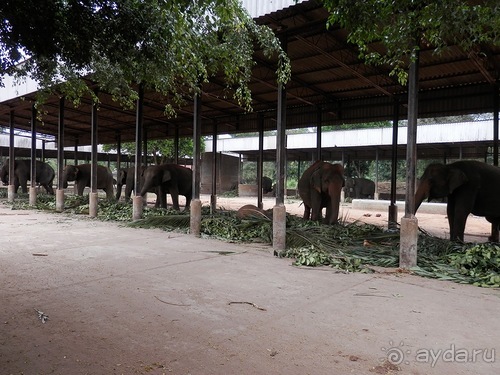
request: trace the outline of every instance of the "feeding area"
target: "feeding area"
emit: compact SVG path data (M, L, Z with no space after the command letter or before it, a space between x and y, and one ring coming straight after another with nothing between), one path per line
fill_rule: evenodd
M378 267L393 268L398 272L400 235L398 230L389 231L377 225L355 222L348 223L342 216L337 225L325 225L311 221L306 221L295 215L287 213L286 222L286 249L273 255L280 257L290 258L295 266L320 267L332 267L341 272L375 272ZM431 235L421 229L418 240L418 265L407 271L424 277L476 285L483 287L500 287L500 246L495 243L466 243L454 242ZM272 221L267 215L252 215L242 219L238 217L236 211L221 209L214 213L210 213L210 207L202 207L201 236L232 242L272 244ZM143 219L131 222L132 212L132 205L125 203L100 200L99 204L97 220L121 222L124 226L146 228L159 228L166 231L189 232L190 214L176 211L150 207L144 207ZM18 199L13 203L3 202L14 210L35 209L55 213L55 197L48 195L39 195L35 206L29 205L28 198L20 194ZM89 206L88 196L77 196L67 195L65 202L65 212L87 218Z

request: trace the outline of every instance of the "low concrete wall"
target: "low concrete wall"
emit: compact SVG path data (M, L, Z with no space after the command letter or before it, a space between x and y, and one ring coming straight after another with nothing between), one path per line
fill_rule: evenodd
M255 184L239 184L238 187L238 195L241 197L257 196L258 190L258 186Z
M390 200L380 200L358 199L354 199L352 202L352 209L360 209L382 211L386 211L390 205ZM421 204L417 212L425 213L446 215L446 203L425 203L425 202ZM398 208L398 212L405 212L405 201L396 201L396 205Z

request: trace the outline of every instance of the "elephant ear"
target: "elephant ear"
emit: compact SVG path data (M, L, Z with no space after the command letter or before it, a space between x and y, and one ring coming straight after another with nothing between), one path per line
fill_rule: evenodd
M315 170L311 175L311 184L314 189L318 192L321 193L321 170Z
M455 168L454 168L450 170L449 175L448 185L450 194L456 189L467 182L468 180L467 176L466 175L462 170Z
M164 183L170 181L172 179L172 175L170 171L168 170L164 170L162 178L162 183Z

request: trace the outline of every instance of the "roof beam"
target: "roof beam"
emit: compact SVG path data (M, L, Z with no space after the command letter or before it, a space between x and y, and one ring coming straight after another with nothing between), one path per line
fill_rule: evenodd
M358 78L360 79L384 94L385 95L391 97L394 95L379 85L375 83L366 77L362 74L353 69L348 65L322 49L313 43L301 36L297 35L296 39L306 44L316 50L320 54L328 58L349 71Z
M476 51L471 51L468 55L468 56L481 73L490 84L495 84L496 80L490 73L484 65L484 59L479 58L479 57Z

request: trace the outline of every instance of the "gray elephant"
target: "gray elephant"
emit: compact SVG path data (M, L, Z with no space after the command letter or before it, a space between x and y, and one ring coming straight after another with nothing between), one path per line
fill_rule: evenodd
M499 242L500 214L500 196L498 192L500 184L500 168L482 162L470 160L463 160L446 165L437 163L428 165L422 176L417 190L415 194L415 214L426 197L430 201L437 198L447 197L447 213L450 231L450 241L463 241L466 222L469 215L484 216L486 220L492 223L490 241Z
M325 224L334 224L338 222L338 218L340 201L341 190L345 183L344 176L344 168L339 164L333 164L321 161L317 161L304 172L298 182L298 192L304 203L304 214L303 218L307 220L310 219L317 221L321 220L322 216L322 209L326 206Z
M140 195L143 196L152 189L159 188L158 194L160 199L160 206L163 208L167 208L166 201L166 195L167 193L171 195L174 209L178 211L180 210L178 196L182 195L186 197L186 202L185 211L189 210L190 204L192 197L192 185L193 183L192 170L175 164L162 164L147 167L142 174L144 180Z
M118 169L117 178L116 200L120 200L123 185L125 185L125 200L127 203L130 199L131 195L134 190L135 180L135 167L131 167L129 168L123 168L119 170ZM141 166L139 170L141 175L145 168L144 166Z
M27 181L31 179L31 160L25 159L14 160L14 187L16 194L20 186L23 193L28 193L27 185ZM36 160L36 182L42 185L49 194L53 195L54 191L52 186L55 175L54 169L48 163ZM9 161L7 160L3 165L0 172L0 179L5 185L9 185Z
M346 198L359 199L373 199L375 192L375 182L369 179L363 178L353 178L347 177L345 180L345 185L344 190Z
M271 178L264 176L262 178L262 185L263 193L266 194L273 191L273 184Z
M116 198L117 202L120 199L123 185L127 186L125 187L125 202L128 202L135 187L135 167L131 167L129 168L124 168L119 170L117 174L117 181ZM157 195L155 207L160 207L160 201L158 196L159 192L159 188L153 188L148 191ZM146 167L142 166L140 167L141 187L144 182L143 181L142 173Z
M85 187L90 187L91 181L91 164L81 164L77 165L66 165L63 171L63 187L68 188L68 181L75 181L78 195L82 196L84 191ZM105 191L108 200L114 200L113 183L113 176L110 170L103 166L97 165L97 189L101 189Z

